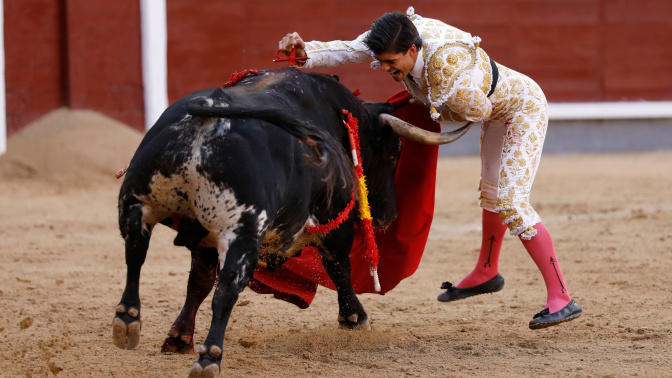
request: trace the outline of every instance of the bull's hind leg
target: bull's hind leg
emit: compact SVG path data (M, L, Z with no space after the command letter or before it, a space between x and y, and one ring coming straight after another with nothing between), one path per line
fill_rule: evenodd
M218 255L216 248L201 248L197 247L191 250L192 259L190 272L188 282L186 299L182 310L170 329L162 347L162 352L193 353L193 336L196 314L201 304L213 288L216 279Z
M233 309L241 291L246 287L254 272L259 256L259 243L256 222L244 222L238 232L238 237L232 241L228 250L220 249L220 261L219 280L213 297L212 306L213 315L210 330L203 344L195 348L199 355L199 360L193 364L189 377L215 377L219 374L222 356L222 350L226 327Z
M141 268L145 260L151 235L151 225L143 223L141 207L133 207L128 211L125 225L122 225L122 234L125 240L125 256L127 267L126 285L120 303L117 305L113 322L113 341L120 349L134 349L139 343L141 326L140 311L141 307L139 293L139 281Z
M353 240L353 236L351 232L332 232L326 235L324 242L324 248L319 248L321 253L324 267L332 281L336 287L338 297L339 309L338 321L341 328L361 328L367 330L371 329L368 317L351 284L351 267L349 255ZM352 226L343 225L344 229L351 229Z

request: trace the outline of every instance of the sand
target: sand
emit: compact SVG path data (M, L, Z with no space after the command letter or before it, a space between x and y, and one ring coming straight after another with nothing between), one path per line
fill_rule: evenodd
M442 281L457 282L474 267L480 241L480 209L477 205L478 157L443 157L439 162L436 214L426 250L418 271L385 296L370 294L359 296L372 321L372 332L338 330L336 292L321 287L312 306L305 310L246 289L233 313L224 344L222 376L486 376L669 376L672 363L672 261L672 150L639 153L544 155L531 199L551 232L570 292L585 310L578 320L545 330L531 331L526 324L545 304L545 288L539 272L516 237L505 238L499 270L507 281L504 291L448 304L435 301ZM190 259L188 250L172 246L173 232L164 227L156 228L141 278L143 325L140 346L131 351L117 349L112 342L111 322L125 282L124 247L117 226L116 199L120 183L113 175L129 161L141 138L140 133L96 113L62 109L44 117L8 140L8 152L0 160L0 376L90 376L185 377L197 355L161 354L160 345L184 301ZM199 312L194 339L197 346L206 336L211 316L209 296Z

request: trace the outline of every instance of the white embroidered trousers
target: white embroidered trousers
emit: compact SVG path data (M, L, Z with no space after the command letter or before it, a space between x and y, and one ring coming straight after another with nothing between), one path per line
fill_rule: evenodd
M519 235L524 239L529 240L537 233L533 226L542 221L530 203L530 195L533 182L538 168L547 126L547 110L545 112L543 117L525 115L521 117L512 117L507 120L490 120L484 122L481 131L481 153L482 167L480 189L480 203L483 208L489 211L498 213L513 235Z

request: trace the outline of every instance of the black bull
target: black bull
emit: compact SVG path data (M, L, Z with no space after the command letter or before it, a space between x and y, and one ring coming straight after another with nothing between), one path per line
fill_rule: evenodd
M175 245L185 246L191 251L192 261L184 307L168 332L162 351L187 353L193 350L193 335L196 311L217 282L213 299L211 327L205 341L196 350L200 355L191 372L191 376L215 376L219 373L225 329L240 292L246 287L258 263L274 269L309 245L317 247L321 254L324 266L338 292L339 311L338 322L344 328L369 327L368 318L351 285L349 253L352 245L357 212L353 209L340 227L326 234L308 234L305 226L326 223L347 206L356 184L344 120L343 109L359 120L362 165L367 178L372 217L377 228L385 227L396 218L394 176L401 148L398 128L381 120L381 114L392 112L390 104L364 103L332 77L288 68L248 76L233 87L197 91L177 101L166 110L144 138L132 159L119 194L119 227L124 240L127 269L126 285L113 322L113 339L118 348L134 349L139 341L141 325L139 289L140 271L145 259L153 227L159 222L176 230Z

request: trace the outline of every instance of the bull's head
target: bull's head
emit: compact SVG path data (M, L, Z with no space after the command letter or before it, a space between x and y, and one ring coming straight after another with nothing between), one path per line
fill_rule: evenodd
M396 198L395 174L401 151L401 144L400 137L419 143L431 145L438 145L450 143L457 140L467 132L472 123L468 123L455 131L442 133L431 132L417 127L391 115L393 107L388 103L363 103L369 114L369 120L374 126L367 130L361 137L367 141L362 147L363 163L370 194L369 199L372 215L374 219L373 225L378 230L384 229L397 217ZM365 147L370 151L364 151Z
M369 127L360 127L360 134L362 154L362 163L367 182L369 193L369 203L373 219L373 225L377 230L384 229L397 217L395 181L395 173L401 152L401 141L390 126L380 121L382 116L389 116L393 109L389 103L372 103L364 102L363 104L367 110Z

